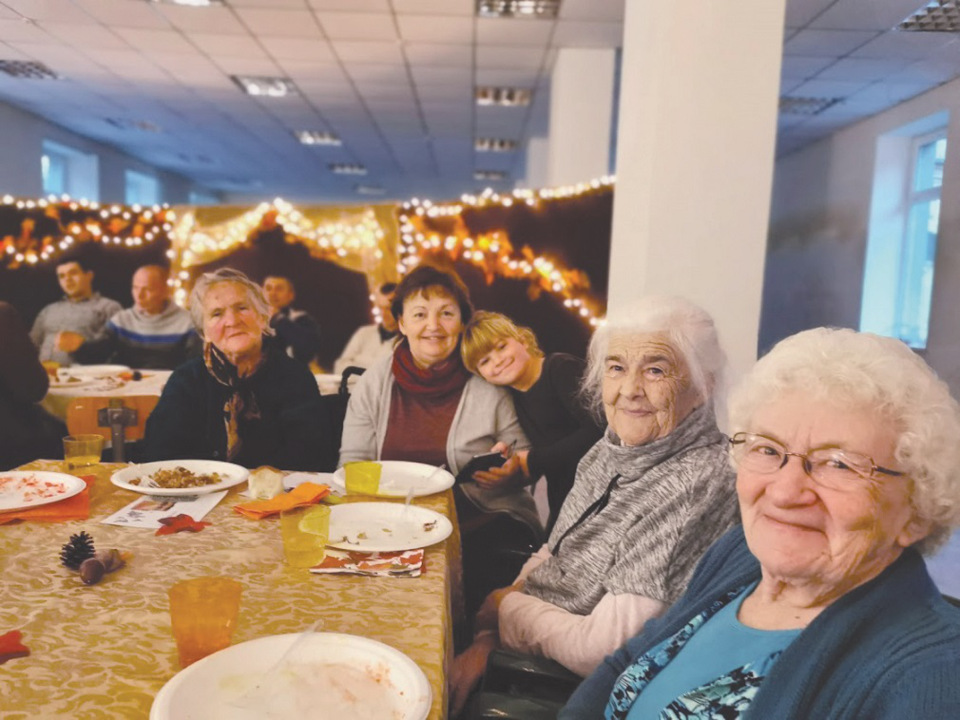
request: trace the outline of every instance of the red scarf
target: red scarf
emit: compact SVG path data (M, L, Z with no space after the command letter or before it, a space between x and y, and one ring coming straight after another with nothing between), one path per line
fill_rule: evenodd
M392 372L397 383L404 391L426 398L435 398L462 391L470 376L462 362L458 346L448 358L427 369L423 369L417 366L413 358L408 342L405 338L396 348L393 355Z

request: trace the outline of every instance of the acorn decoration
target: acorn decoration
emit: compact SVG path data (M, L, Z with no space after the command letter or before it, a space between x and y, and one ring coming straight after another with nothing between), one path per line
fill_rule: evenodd
M78 534L72 535L69 541L62 548L60 556L63 565L74 571L78 571L84 584L93 585L100 581L105 574L120 569L125 565L126 559L116 548L104 551L95 551L92 537L83 531Z
M91 536L83 530L78 534L71 535L69 542L63 545L60 556L63 565L72 570L77 571L85 560L94 556L95 552L93 540Z

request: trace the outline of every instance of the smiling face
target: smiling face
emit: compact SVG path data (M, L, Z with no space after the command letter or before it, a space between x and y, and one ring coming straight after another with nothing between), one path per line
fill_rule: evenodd
M236 365L238 360L258 354L262 346L262 335L266 325L265 321L257 312L245 288L240 284L233 282L223 282L212 285L203 298L204 337L225 354Z
M615 335L611 338L604 366L602 385L603 403L608 424L624 445L633 446L644 444L669 435L703 401L692 383L687 365L680 355L661 334L636 333L627 335Z
M78 262L68 262L57 267L57 277L62 290L69 299L75 301L84 300L92 294L93 271L84 271Z
M787 464L775 473L765 474L738 468L737 487L744 529L750 549L761 563L765 577L796 583L811 583L832 588L838 595L874 577L898 557L903 548L927 536L928 526L915 521L909 497L910 479L880 474L853 483L845 490L823 488L807 475L800 459L789 455ZM757 410L748 430L775 439L792 452L805 453L815 448L838 447L870 457L876 465L900 471L894 452L898 435L893 423L872 411L830 405L801 394L789 394Z
M163 311L166 306L169 294L169 290L164 273L156 268L145 267L137 270L133 275L131 292L134 302L134 306L141 311L149 315L156 315Z
M403 305L403 311L399 321L400 332L408 339L414 361L420 368L428 368L447 359L456 347L463 327L460 308L456 300L446 293L433 288L427 288L429 298L419 292L406 298Z
M534 358L524 344L512 337L503 337L496 342L491 350L477 361L477 372L488 382L495 385L506 386L525 385L527 378L534 366Z

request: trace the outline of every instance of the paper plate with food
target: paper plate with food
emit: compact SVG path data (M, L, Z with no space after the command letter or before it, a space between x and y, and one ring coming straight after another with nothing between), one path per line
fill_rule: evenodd
M384 552L408 550L426 547L445 540L453 531L450 520L437 512L414 505L407 506L398 503L362 502L337 505L331 508L328 545L335 548L365 552Z
M387 645L367 638L337 633L311 633L268 636L231 646L191 665L172 678L156 696L150 712L150 720L205 720L209 718L236 720L260 720L273 717L313 720L368 720L372 718L396 720L422 720L428 716L432 701L432 690L424 673L408 656Z
M68 368L60 371L77 377L86 378L93 378L113 376L117 376L121 373L129 372L132 370L128 366L113 364L99 364L95 365L72 365Z
M78 494L87 486L80 478L62 473L39 471L9 471L0 473L0 511L18 510L57 502Z
M425 496L446 490L454 485L455 477L445 469L421 463L402 461L380 461L381 469L378 489L374 496L385 497L405 497L412 488L414 497ZM342 494L347 494L344 467L335 470L331 487Z
M130 466L111 475L111 482L121 488L144 494L165 496L189 494L193 495L213 493L233 487L246 481L249 474L247 469L235 464L215 461L197 460L168 460L135 465Z
M81 377L77 375L71 375L68 371L60 370L56 376L50 378L49 388L54 389L61 389L86 387L96 383L98 379L90 377Z

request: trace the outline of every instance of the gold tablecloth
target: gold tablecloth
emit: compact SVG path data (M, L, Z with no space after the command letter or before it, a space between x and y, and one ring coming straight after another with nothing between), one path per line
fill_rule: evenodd
M243 498L234 489L204 518L213 524L200 532L155 537L153 530L102 525L99 521L136 498L136 494L112 486L108 476L120 466L104 464L90 469L98 480L91 490L91 517L84 521L53 523L29 522L0 526L0 633L20 629L31 656L11 660L0 668L0 716L5 720L33 718L146 718L156 692L180 670L169 620L167 589L178 580L204 575L226 575L243 583L241 610L233 644L264 636L302 631L316 618L323 618L323 630L353 634L379 640L407 654L425 672L434 692L430 718L446 718L446 667L452 656L450 587L459 570L459 534L426 550L423 576L412 579L317 575L285 565L278 519L250 520L231 510ZM98 585L86 586L59 561L60 546L81 529L92 535L98 549L116 548L134 553L127 567L105 577ZM418 499L414 502L455 519L451 492ZM63 463L37 460L23 469L63 471Z

